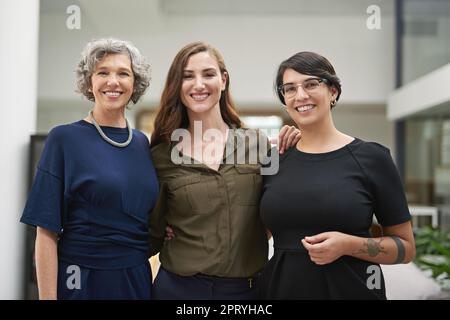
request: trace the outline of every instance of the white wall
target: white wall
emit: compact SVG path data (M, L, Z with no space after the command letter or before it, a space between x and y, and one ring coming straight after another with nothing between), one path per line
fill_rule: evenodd
M307 50L319 52L331 60L343 82L342 102L356 104L384 104L388 93L394 87L394 37L393 0L368 1L356 0L346 0L346 9L341 9L342 1L319 1L323 7L319 7L311 14L307 9L312 5L310 1L302 1L306 13L222 14L195 13L195 7L185 14L168 11L158 0L137 0L126 2L118 0L76 1L60 0L56 6L51 0L43 0L44 6L41 17L39 73L39 91L40 107L52 100L64 101L71 99L85 105L74 91L74 69L81 50L85 43L93 37L112 36L128 39L134 42L149 59L153 67L153 78L150 89L143 103L149 106L157 104L169 65L175 54L183 45L195 40L205 40L216 46L223 54L231 75L232 91L238 104L244 108L248 104L258 103L269 108L276 103L273 92L272 83L277 66L282 60L299 51ZM77 3L81 6L81 30L68 30L65 25L67 5ZM367 15L366 10L370 4L378 4L381 9L381 30L368 30L366 23ZM281 2L260 0L277 8ZM202 4L197 0L190 3Z
M20 225L19 220L24 203L26 192L29 136L35 132L37 91L36 85L37 75L37 59L39 4L38 0L17 0L13 1L0 1L0 69L3 75L0 79L0 84L2 100L2 123L1 128L2 144L0 160L0 193L1 197L0 206L0 250L1 254L0 275L0 299L17 299L22 297L24 254L24 227Z
M344 105L338 104L337 106L333 111L333 117L336 127L349 135L357 137L366 141L372 141L377 142L389 148L394 159L395 159L394 130L394 123L386 120L386 109L385 105L374 105L362 107L355 105Z

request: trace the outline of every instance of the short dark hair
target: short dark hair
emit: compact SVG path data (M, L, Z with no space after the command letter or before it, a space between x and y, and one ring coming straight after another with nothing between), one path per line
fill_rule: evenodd
M341 84L340 80L337 76L333 66L325 57L313 52L305 52L307 51L297 53L281 63L278 69L275 82L275 90L280 101L285 105L285 100L279 89L282 84L283 86L283 78L284 72L288 69L292 69L302 74L316 76L323 79L326 79L326 84L331 87L335 87L338 92L336 99L336 103L341 95Z

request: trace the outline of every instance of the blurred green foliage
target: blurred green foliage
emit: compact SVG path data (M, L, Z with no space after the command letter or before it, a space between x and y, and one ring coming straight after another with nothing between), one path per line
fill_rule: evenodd
M431 273L431 276L444 288L442 289L450 290L450 232L430 227L423 227L415 231L416 253L415 262L421 269Z

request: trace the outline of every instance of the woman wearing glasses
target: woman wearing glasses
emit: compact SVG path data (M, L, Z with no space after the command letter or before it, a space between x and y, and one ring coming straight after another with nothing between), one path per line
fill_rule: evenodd
M261 203L261 215L264 223L273 234L274 242L274 255L265 269L263 296L269 299L386 299L382 273L379 264L409 263L416 254L409 212L401 181L388 149L376 143L366 142L343 133L334 126L332 113L341 93L341 85L332 65L326 58L311 52L299 52L280 64L276 79L276 86L279 99L285 106L290 116L302 130L302 139L280 158L280 167L277 175L264 177L263 193ZM374 213L383 230L382 237L373 238L369 232Z

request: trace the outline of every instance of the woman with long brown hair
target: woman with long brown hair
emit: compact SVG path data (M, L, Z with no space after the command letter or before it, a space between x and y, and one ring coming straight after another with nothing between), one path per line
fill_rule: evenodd
M159 299L249 299L256 298L255 279L267 260L267 233L259 217L259 207L262 179L260 174L261 164L260 154L266 154L269 140L258 131L243 128L229 91L230 77L222 57L216 49L204 42L195 42L187 45L178 52L171 65L161 99L161 104L155 120L155 129L152 135L152 155L160 182L161 192L151 217L150 228L152 254L160 253L161 267L154 283L154 298ZM288 145L298 142L298 132L291 128L285 140ZM175 236L164 243L165 229L169 224Z

